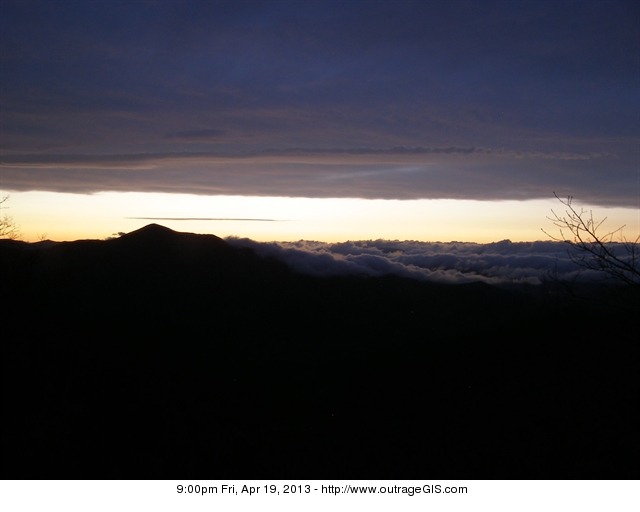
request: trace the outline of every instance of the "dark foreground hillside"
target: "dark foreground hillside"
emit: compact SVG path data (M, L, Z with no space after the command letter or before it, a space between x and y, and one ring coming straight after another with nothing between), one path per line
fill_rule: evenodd
M640 478L639 455L640 344L633 299L589 301L479 285L438 285L397 278L312 278L294 274L278 261L261 259L248 249L236 249L215 236L178 233L153 225L114 240L29 244L8 241L0 244L0 291L2 295L2 478L7 479L153 479L157 478L268 479L601 479Z

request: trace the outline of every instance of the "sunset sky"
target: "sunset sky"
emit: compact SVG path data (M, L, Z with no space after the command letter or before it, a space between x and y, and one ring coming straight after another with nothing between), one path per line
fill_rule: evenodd
M403 1L305 1L0 0L0 191L26 240L101 238L156 222L178 230L267 240L360 240L371 239L495 241L544 240L551 208L562 209L552 194L573 195L579 206L592 210L613 229L625 223L624 235L634 239L640 231L640 6L636 1Z

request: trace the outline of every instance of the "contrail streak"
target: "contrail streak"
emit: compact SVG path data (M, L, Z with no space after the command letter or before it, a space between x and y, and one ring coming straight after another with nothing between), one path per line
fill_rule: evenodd
M269 222L273 222L282 221L282 219L253 218L203 218L181 217L126 217L127 219L144 220L159 220L182 221L252 221Z

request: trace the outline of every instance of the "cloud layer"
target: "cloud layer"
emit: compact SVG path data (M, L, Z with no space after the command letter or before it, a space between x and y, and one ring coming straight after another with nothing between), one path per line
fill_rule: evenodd
M169 191L193 193L322 197L509 199L549 197L554 190L596 204L638 206L638 132L637 56L640 52L637 2L623 0L562 2L488 0L483 2L429 1L306 0L301 2L225 1L99 2L30 0L3 0L0 27L1 187L6 190L101 191Z
M262 255L279 259L298 272L314 276L379 276L390 275L434 282L453 284L479 282L496 285L539 285L550 282L599 281L606 278L603 273L585 270L572 261L567 244L553 241L523 242L516 243L506 240L497 243L483 244L463 242L428 242L379 240L335 243L315 242L311 241L262 243L240 238L227 238L228 242L236 246L249 247ZM621 255L625 253L623 247L618 246Z
M638 207L639 195L634 183L637 172L632 161L625 162L615 154L587 152L522 152L503 149L447 146L443 147L418 146L383 148L293 148L232 152L204 152L109 154L16 154L3 156L0 162L3 188L16 191L43 190L61 192L90 193L102 191L123 191L168 192L213 195L284 196L295 197L347 197L373 199L437 199L522 200L552 197L553 192L578 197L585 202L610 206Z

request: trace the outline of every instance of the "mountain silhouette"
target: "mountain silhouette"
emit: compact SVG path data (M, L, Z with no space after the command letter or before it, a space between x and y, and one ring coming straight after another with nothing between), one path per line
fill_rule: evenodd
M154 223L115 239L36 244L12 241L0 242L0 292L3 298L2 359L2 477L11 479L68 478L348 479L638 478L638 345L631 335L636 329L635 321L597 304L565 299L557 301L521 290L504 290L485 285L437 285L394 276L318 278L297 274L283 263L233 246L217 236L177 232Z
M151 223L139 229L123 235L124 239L147 237L155 238L164 237L175 237L180 235L179 233L164 226L155 223ZM205 235L208 236L218 238L213 235ZM188 236L191 234L184 234Z

